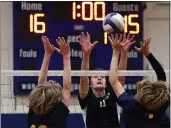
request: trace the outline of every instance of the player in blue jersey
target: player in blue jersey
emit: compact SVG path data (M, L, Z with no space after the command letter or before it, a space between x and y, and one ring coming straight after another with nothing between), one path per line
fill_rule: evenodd
M43 61L41 68L40 73L38 80L38 84L32 91L29 96L29 102L28 123L28 127L31 128L37 128L41 126L43 127L41 128L65 128L65 125L67 117L69 113L69 108L68 110L69 104L71 85L71 74L70 53L70 47L68 41L66 44L66 42L63 38L59 38L56 40L59 47L59 49L50 44L49 39L46 37L42 37L42 41L44 45L44 49L45 51ZM54 51L56 51L59 53L63 55L63 65L64 69L63 80L63 88L57 83L53 81L48 81L47 83L47 76L49 64L51 56Z
M137 92L135 96L136 97L132 97L127 94L124 89L122 85L118 80L118 60L121 49L124 47L125 43L118 39L118 35L115 36L115 39L112 34L109 38L109 39L112 45L113 50L113 54L111 64L109 76L109 79L113 89L117 97L118 103L122 108L123 110L121 116L120 123L120 127L123 128L168 128L169 126L169 119L166 114L166 110L170 104L168 86L166 82L166 75L162 67L159 62L158 62L150 51L149 49L149 45L151 38L146 38L142 44L140 48L136 48L134 49L138 52L142 52L147 58L151 64L157 75L157 81L153 82L152 82L148 80L143 80L137 83Z
M87 128L119 128L119 124L118 117L116 102L117 102L117 98L110 85L107 84L107 79L103 76L92 76L89 80L88 76L82 76L84 77L80 77L80 82L79 95L78 97L80 105L82 109L86 109L86 124ZM83 32L80 37L80 44L82 48L83 52L83 58L81 68L81 70L89 70L89 60L92 49L94 48L97 43L97 41L92 44L90 40L90 36L89 33L84 34ZM124 40L124 41L128 41L127 45L122 49L121 58L119 65L120 70L125 70L127 65L127 52L130 46L131 39L132 41L134 37L134 36L131 37L129 33L127 37L125 33ZM124 84L124 77L119 77L119 81ZM101 62L104 63L106 62Z

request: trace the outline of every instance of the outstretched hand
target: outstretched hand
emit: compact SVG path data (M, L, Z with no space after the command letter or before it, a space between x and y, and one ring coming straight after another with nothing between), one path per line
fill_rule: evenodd
M114 38L113 34L110 35L112 36L108 36L110 42L113 49L121 51L120 50L126 45L127 41L123 42L122 39L122 33L119 37L117 33Z
M62 37L61 39L59 36L57 40L56 38L56 42L59 47L59 49L57 48L55 48L56 51L61 54L65 57L70 57L70 50L69 41L64 41L66 40Z
M132 44L133 44L137 41L134 41L134 39L135 35L132 35L131 37L130 33L128 33L127 37L125 32L123 36L123 41L121 42L126 43L122 49L123 52L127 52Z
M80 36L79 34L80 40L80 42L79 43L81 47L83 52L87 54L90 54L92 50L98 42L99 41L96 41L93 43L90 42L90 35L87 31L86 34L86 35L82 32Z
M44 46L45 54L52 55L52 54L55 50L55 48L53 44L52 46L49 40L46 36L42 36L42 41Z
M146 37L143 43L141 41L140 43L141 47L140 48L134 47L134 48L137 52L141 52L142 53L146 56L148 56L150 53L149 49L149 45L151 40L151 37L148 37L147 39Z

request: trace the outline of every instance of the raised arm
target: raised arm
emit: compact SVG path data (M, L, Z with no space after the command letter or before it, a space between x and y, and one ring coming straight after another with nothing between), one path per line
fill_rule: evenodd
M63 88L62 92L63 96L63 99L62 99L64 103L68 108L69 106L70 95L71 89L71 69L70 54L70 48L68 40L67 43L64 38L60 39L62 38L58 38L56 41L60 49L56 48L56 51L61 54L63 55L63 65L64 69L63 74Z
M118 61L120 52L122 48L125 44L124 42L124 44L120 41L122 40L122 36L121 34L118 40L118 36L116 33L115 39L113 35L112 34L110 38L109 36L109 40L111 44L113 49L113 53L110 67L109 76L109 80L112 87L117 97L118 97L124 92L125 92L124 88L123 87L118 80Z
M166 75L164 70L160 63L159 63L153 55L151 52L148 56L146 56L153 68L156 73L158 81L159 80L166 81Z
M166 81L166 75L164 70L160 63L159 63L150 51L149 49L149 45L151 40L151 37L149 37L145 39L143 43L141 43L141 47L139 48L135 47L135 50L139 52L142 52L143 55L146 56L152 66L152 67L156 73L158 81L159 80Z
M92 44L91 45L90 39L90 35L87 31L86 36L83 32L80 36L80 41L79 43L82 48L83 53L83 57L81 66L81 70L89 70L89 60L91 52L94 47L97 43L97 41L96 41ZM87 96L89 89L89 81L88 76L81 76L80 79L79 95L79 96L82 100L83 99Z
M44 56L41 68L38 80L38 84L41 84L46 82L47 80L47 76L49 64L51 56L55 49L53 45L51 45L49 40L46 36L42 36L42 41L44 46L44 50L45 50Z
M121 56L119 64L119 70L126 70L127 66L127 54L129 49L133 42L134 43L134 41L133 41L135 36L134 35L132 36L131 37L130 32L126 37L126 33L124 33L122 42L123 42L127 43L125 45L121 50ZM125 81L125 76L119 76L118 79L119 82L123 85Z

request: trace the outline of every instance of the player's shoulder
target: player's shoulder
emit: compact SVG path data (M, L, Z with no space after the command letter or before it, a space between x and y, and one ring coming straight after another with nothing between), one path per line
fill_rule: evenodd
M65 112L69 113L69 110L65 104L60 100L60 101L55 104L54 108L51 113L58 111L60 112L62 110L63 111L67 111ZM30 107L28 113L30 114L34 114L34 113Z
M41 116L37 115L33 112L31 108L29 108L28 117L28 125L32 126L30 125L34 124L36 125L36 126L40 124L45 124L45 125L50 127L51 126L62 126L64 125L69 114L69 110L66 106L62 101L60 101L56 103L53 110L49 113L47 115L43 115Z
M70 112L67 106L61 101L60 101L56 103L55 107L55 111L57 111L57 112L62 114L60 115L67 114Z
M135 100L135 98L134 97L129 95L127 92L123 92L118 98L118 100Z
M118 104L123 108L121 109L128 110L135 108L138 104L138 103L134 97L129 95L128 93L124 92L117 98Z

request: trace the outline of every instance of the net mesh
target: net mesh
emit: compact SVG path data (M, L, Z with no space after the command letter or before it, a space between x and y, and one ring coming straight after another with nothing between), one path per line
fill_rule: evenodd
M13 79L14 77L12 76L37 76L39 75L39 71L20 71L6 70L2 70L1 73L1 113L27 113L28 111L28 95L26 96L15 96L13 90L14 90ZM131 71L119 71L119 75L124 76L131 76L135 77L140 76L144 76L144 78L148 78L148 79L153 81L157 80L155 72L153 70L133 71L129 70ZM108 76L109 72L110 71L72 71L72 76L94 76L99 75ZM72 96L70 103L71 103L70 108L70 112L73 113L81 113L85 114L86 113L81 110L76 94L75 96ZM61 76L63 75L63 71L49 71L48 74L48 76ZM124 85L124 88L129 90L134 89L136 88L135 84L133 85L128 83ZM167 77L167 83L169 83L169 75L170 71L169 70L165 70ZM120 109L118 107L118 113L120 113ZM79 89L77 86L77 90Z

